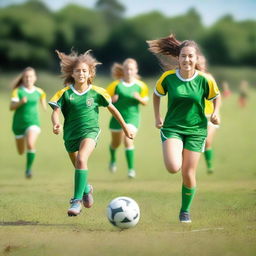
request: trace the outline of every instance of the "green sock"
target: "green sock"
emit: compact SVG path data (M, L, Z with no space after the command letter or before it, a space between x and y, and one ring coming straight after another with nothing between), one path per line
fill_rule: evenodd
M81 200L84 192L87 187L88 170L84 170L76 169L75 172L75 178L74 183L75 181L74 192L74 199L78 199Z
M204 153L205 161L206 159L206 164L208 169L213 169L213 160L214 154L213 149L209 148L211 149L206 149Z
M190 207L196 191L196 187L192 188L188 188L183 185L182 186L182 202L181 211L184 212L188 212L190 211Z
M110 152L110 158L111 156L110 161L111 163L115 163L116 161L116 149L114 149L110 146L109 148Z
M35 158L35 154L36 156L35 152L29 151L27 151L27 157L26 166L26 170L31 170L31 168Z
M134 169L134 149L126 149L125 152L127 164L128 164L128 168L129 170Z

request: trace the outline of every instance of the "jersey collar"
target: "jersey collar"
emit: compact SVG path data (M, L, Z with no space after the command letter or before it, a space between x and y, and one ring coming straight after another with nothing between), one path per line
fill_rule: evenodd
M85 94L91 89L92 85L90 84L88 88L88 90L87 88L84 92L80 93L76 90L75 89L73 85L70 85L71 90L76 94L80 96Z
M33 86L31 89L29 89L23 85L20 87L28 93L31 94L37 89Z
M122 84L126 87L130 87L134 85L135 83L136 85L136 81L132 82L133 83L128 83L123 80L121 80Z
M198 72L196 69L195 73L191 78L185 79L180 75L179 69L176 69L176 74L179 79L186 82L189 81L193 80L198 74Z

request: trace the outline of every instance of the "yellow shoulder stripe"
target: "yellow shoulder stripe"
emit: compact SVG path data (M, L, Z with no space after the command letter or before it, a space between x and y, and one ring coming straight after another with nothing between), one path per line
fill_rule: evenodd
M147 98L149 93L149 92L147 84L140 80L137 80L137 84L140 86L141 90L140 96L143 98Z
M69 90L70 88L70 86L66 86L66 87L60 90L56 93L55 94L50 100L50 102L56 102L61 98L65 91Z
M36 86L36 90L40 93L41 97L41 99L45 99L46 98L46 94L41 88L37 87Z
M92 85L92 90L94 90L98 93L102 95L110 104L111 101L111 97L105 89L97 86Z
M12 91L11 98L15 100L19 100L18 93L18 88L16 88Z
M164 72L157 82L156 85L156 90L159 94L163 95L167 94L166 93L162 85L163 80L169 75L175 74L176 72L176 70L170 70L165 72Z
M108 94L112 97L115 93L115 89L116 87L120 82L120 80L116 80L114 81L107 86L106 90Z

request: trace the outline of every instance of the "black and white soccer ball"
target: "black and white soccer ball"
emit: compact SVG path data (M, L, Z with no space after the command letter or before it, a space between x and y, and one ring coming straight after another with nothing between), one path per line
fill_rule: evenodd
M138 205L135 200L131 198L122 196L123 197L118 197L114 199L108 204L107 209L107 217L111 224L122 229L127 229L133 227L139 222L140 216L140 210Z

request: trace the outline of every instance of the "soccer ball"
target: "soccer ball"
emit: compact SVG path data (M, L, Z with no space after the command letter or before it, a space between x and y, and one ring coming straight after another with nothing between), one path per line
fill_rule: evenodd
M107 217L111 224L122 229L127 229L135 226L138 222L140 218L140 210L138 204L132 199L128 197L117 197L110 202L107 207Z

